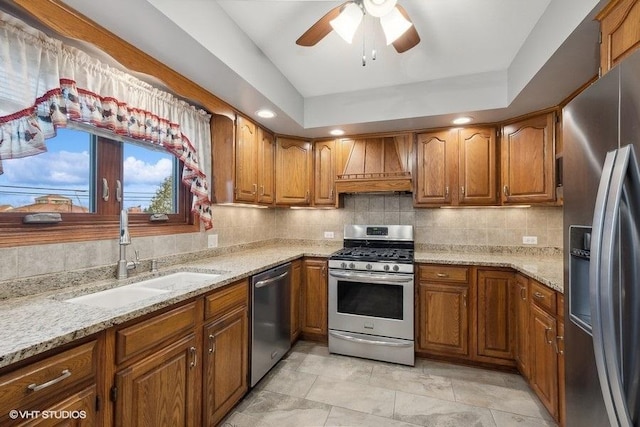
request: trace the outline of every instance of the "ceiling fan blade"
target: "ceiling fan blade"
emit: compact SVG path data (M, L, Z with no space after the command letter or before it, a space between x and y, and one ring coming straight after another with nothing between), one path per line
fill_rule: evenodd
M332 9L315 23L303 34L302 34L295 43L301 46L313 46L330 33L333 29L330 24L330 21L336 18L340 14L342 9L349 1L348 1Z
M398 53L402 53L414 47L420 42L420 38L414 25L412 25L405 33L392 43L394 47ZM406 10L402 6L398 4L396 6L400 13L410 22L412 22Z

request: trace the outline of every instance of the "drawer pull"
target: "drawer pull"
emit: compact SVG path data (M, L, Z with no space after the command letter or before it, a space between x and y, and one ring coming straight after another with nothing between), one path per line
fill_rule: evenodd
M549 338L549 332L552 332L552 328L548 327L544 329L546 330L545 331L544 334L545 340L548 345L553 345L553 340Z
M214 344L215 336L212 334L211 334L208 336L210 345L208 351L209 353L213 353L215 349L215 342Z
M520 296L523 301L525 301L527 300L526 293L526 289L525 287L521 287L520 290Z
M564 354L564 350L560 349L559 343L560 341L564 341L564 337L562 336L556 336L555 345L555 349L557 354L562 355Z
M192 359L191 363L190 364L190 368L192 368L196 367L197 363L197 351L196 347L190 347L189 351L190 351Z
M533 294L535 298L540 299L544 299L545 297L546 296L541 293L537 291L535 292L533 293L535 294Z
M449 277L449 274L445 273L436 273L436 276L440 278L445 278Z
M27 386L28 391L33 392L41 390L58 383L71 376L71 371L64 369L59 377L53 379L49 381L39 385L33 383Z

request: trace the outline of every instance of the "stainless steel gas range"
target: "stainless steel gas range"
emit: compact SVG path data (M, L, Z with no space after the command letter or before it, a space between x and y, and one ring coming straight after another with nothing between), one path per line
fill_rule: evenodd
M402 225L346 225L344 229L344 248L331 255L329 259L329 352L410 365L414 365L414 250L413 227Z

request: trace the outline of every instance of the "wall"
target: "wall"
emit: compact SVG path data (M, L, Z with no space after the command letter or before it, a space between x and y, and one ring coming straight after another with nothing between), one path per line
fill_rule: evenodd
M413 209L411 195L358 195L345 197L343 209L316 210L302 209L266 209L214 206L214 229L209 233L218 235L218 246L223 247L258 242L277 238L326 241L323 231L334 231L334 241L342 241L343 224L414 224L416 244L430 245L438 249L451 249L450 246L499 247L522 246L522 235L534 235L538 237L538 247L562 248L562 209L557 207L512 208L426 209ZM115 266L120 251L115 235L113 239L78 243L65 243L0 249L0 281L29 277L44 274L110 265ZM138 250L142 260L206 250L208 233L187 233L174 235L134 238L127 250L129 259L133 259L133 250Z

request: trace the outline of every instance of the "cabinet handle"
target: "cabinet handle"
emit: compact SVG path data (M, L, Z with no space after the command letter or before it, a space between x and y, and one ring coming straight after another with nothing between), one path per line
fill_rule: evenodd
M444 197L446 201L449 197L449 186L446 186L445 189Z
M545 298L545 296L541 293L537 291L535 292L533 293L535 294L533 294L536 299L540 299L541 300Z
M465 187L463 186L460 187L460 192L463 197L465 194Z
M562 355L564 354L564 350L560 350L559 341L563 341L565 337L561 336L556 336L555 345L555 349L557 354Z
M212 334L211 333L208 337L209 341L209 347L208 351L209 353L213 353L215 350L215 341L214 343L215 336Z
M527 300L526 293L526 289L525 287L521 287L520 290L520 296L523 301L525 301Z
M105 202L109 200L109 197L110 195L108 183L106 178L102 178L102 198Z
M263 184L261 187L261 196L264 196L265 194L265 187Z
M333 202L334 198L334 190L332 187L330 194L330 200L332 200Z
M190 368L192 368L196 367L197 363L197 351L196 347L190 347L189 352L190 350L192 360L190 364Z
M449 274L445 273L436 273L436 276L440 278L448 278L449 276Z
M504 195L508 197L509 195L509 189L507 185L506 184L503 188L503 191Z
M466 293L464 294L463 295L463 306L466 307L467 307L467 297Z
M308 189L306 192L306 202L309 202L310 200L310 192Z
M546 328L545 329L545 340L547 344L551 345L553 344L553 340L549 339L549 332L552 332L552 328L548 327Z
M326 266L323 266L322 269L322 273L323 277L326 277Z
M71 371L65 368L58 377L39 385L33 383L27 386L28 392L33 392L41 390L58 383L71 376Z
M256 195L257 193L257 184L254 183L253 186L253 193L251 194Z

